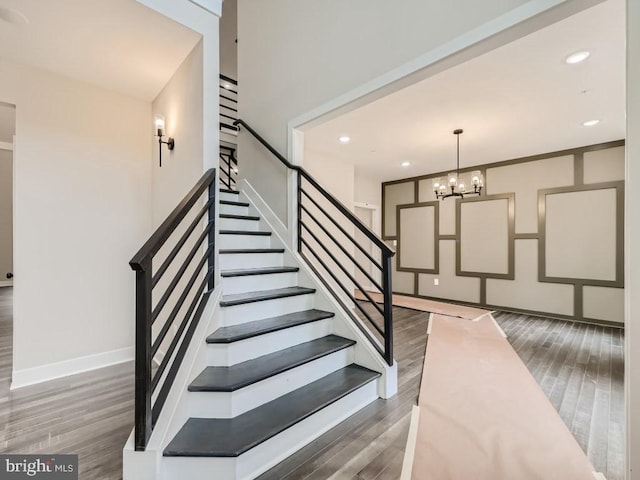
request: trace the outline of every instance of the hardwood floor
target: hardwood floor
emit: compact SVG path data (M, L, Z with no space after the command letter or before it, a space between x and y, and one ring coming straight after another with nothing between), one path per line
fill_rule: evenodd
M134 379L132 362L72 376L31 387L24 387L13 392L9 391L12 355L12 288L0 288L0 421L2 429L0 433L0 452L5 453L35 454L40 453L63 453L79 455L79 478L83 480L117 480L122 478L122 448L131 430L133 423L133 391Z
M75 453L80 455L80 479L85 480L115 480L121 478L121 449L133 425L133 364L127 363L10 392L12 329L11 306L11 288L0 288L0 419L2 423L0 450L4 453ZM624 465L623 335L621 330L505 313L495 315L516 350L598 469L604 472L609 480L622 480ZM398 480L401 470L411 410L417 399L424 355L428 313L394 308L395 357L398 362L399 394L388 400L378 400L261 476L260 480L341 480Z
M505 332L515 349L593 464L597 471L603 472L608 480L622 480L624 476L624 452L625 448L624 419L624 366L623 353L624 333L621 329L589 325L509 313L498 313L494 316Z

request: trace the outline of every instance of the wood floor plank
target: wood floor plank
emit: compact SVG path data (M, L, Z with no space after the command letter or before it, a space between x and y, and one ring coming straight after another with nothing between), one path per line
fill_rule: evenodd
M84 480L118 480L122 478L122 447L133 426L133 364L129 363L81 374L10 392L12 345L12 288L0 288L0 423L0 450L4 453L77 453L80 457L80 477ZM623 333L620 329L581 324L497 311L495 317L517 353L539 381L542 388L576 437L581 438L592 462L611 480L624 480L624 392ZM411 408L416 403L423 366L428 313L394 307L395 357L398 363L398 395L388 400L379 399L317 439L261 476L260 480L319 480L351 478L359 480L396 480L400 476Z

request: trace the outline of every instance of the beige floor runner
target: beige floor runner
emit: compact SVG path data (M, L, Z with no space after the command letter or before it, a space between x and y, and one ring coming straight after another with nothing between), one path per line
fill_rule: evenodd
M402 307L417 310L468 319L473 319L490 312L487 310L442 302L402 295L394 294L392 297L392 302L394 306ZM383 299L382 294L378 293L368 292L372 299L378 303L383 303ZM355 297L358 299L366 300L361 291L356 290Z
M505 338L491 315L486 315L471 321L436 314L432 315L419 400L418 424L413 459L410 476L403 470L403 477L415 480L583 480L593 479L593 468L585 455L526 367Z

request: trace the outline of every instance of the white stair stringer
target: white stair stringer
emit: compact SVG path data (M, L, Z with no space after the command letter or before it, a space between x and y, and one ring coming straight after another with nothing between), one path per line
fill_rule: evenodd
M336 313L332 323L333 333L340 336L356 340L355 350L356 354L355 359L356 363L372 370L380 372L382 377L378 379L379 393L380 398L390 398L397 393L397 365L395 361L390 367L354 322L352 318L339 303L295 250L293 238L286 235L283 225L277 216L246 179L242 179L239 183L242 198L251 204L250 212L260 216L265 228L272 231L272 246L286 249L282 257L287 265L294 265L300 267L298 274L298 285L306 287L317 288L314 297L315 308Z
M376 381L372 381L271 438L249 450L238 457L162 457L161 474L160 480L182 480L187 479L210 480L252 480L280 462L369 404L378 398Z
M336 352L335 352L240 389L233 392L189 392L187 396L190 415L194 417L205 418L231 418L239 415L319 379L352 363L354 355L353 346Z

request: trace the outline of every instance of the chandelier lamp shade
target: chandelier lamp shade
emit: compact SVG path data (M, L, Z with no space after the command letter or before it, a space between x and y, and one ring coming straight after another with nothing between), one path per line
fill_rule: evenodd
M464 131L461 129L456 129L453 132L457 139L457 158L456 171L448 174L446 179L439 177L434 179L432 186L437 199L442 200L451 197L458 197L462 198L469 195L480 195L482 190L484 181L482 173L478 170L472 171L470 175L465 175L461 176L459 171L460 149L460 136Z

